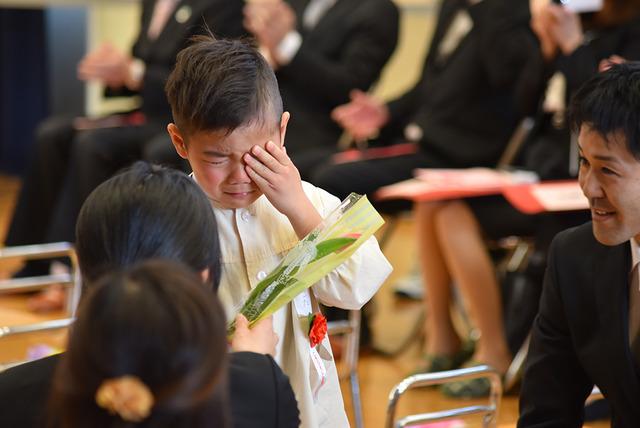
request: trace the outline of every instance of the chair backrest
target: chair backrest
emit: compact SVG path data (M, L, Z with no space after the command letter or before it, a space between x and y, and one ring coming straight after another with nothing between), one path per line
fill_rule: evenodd
M80 297L81 289L81 278L76 255L73 245L67 242L58 242L54 243L11 247L0 248L0 261L4 261L12 259L33 260L60 258L68 258L69 260L71 269L69 274L47 275L32 277L3 280L0 281L0 294L6 294L38 290L45 288L53 284L61 284L71 289L67 296L66 309L70 317L74 315Z
M37 333L65 329L73 323L75 314L81 291L81 281L76 254L72 244L64 242L57 243L0 248L0 261L12 259L35 260L40 259L69 258L71 269L69 274L48 275L33 277L4 280L0 281L0 294L9 294L43 289L53 284L61 284L68 288L66 306L67 317L48 321L17 325L0 325L0 339L31 333ZM0 372L17 365L28 362L26 360L0 363Z
M518 125L513 133L504 150L497 164L497 168L504 168L512 166L514 161L522 148L535 124L535 120L531 117L524 117Z
M471 415L483 415L483 427L496 427L502 392L502 386L500 376L493 368L485 365L473 367L439 372L420 374L407 377L393 388L389 396L385 428L402 428L419 424L456 418ZM441 384L454 381L459 381L474 378L489 378L491 387L487 405L471 405L447 410L409 415L396 420L396 408L400 397L410 389Z

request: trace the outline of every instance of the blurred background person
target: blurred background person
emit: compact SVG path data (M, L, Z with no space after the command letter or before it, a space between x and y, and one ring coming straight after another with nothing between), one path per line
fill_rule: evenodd
M521 214L501 196L467 198L464 202L456 201L417 204L415 212L419 233L419 243L428 315L426 325L428 339L426 364L421 370L429 372L458 367L469 354L453 325L450 314L452 283L459 289L473 324L478 328L480 335L468 365L489 364L504 374L511 361L511 353L516 351L528 332L536 312L548 246L557 232L588 220L588 212L550 214L537 216ZM602 10L580 15L560 5L549 2L532 2L531 26L540 45L527 71L530 75L528 97L520 102L538 107L535 126L526 143L519 163L529 170L533 170L544 180L576 177L570 166L578 161L575 146L571 158L572 142L571 133L565 119L565 106L572 94L591 76L611 61L620 61L621 57L640 58L640 3L635 0L605 0ZM516 319L506 320L516 325L506 326L512 333L508 339L503 321L500 288L492 260L486 247L486 237L495 240L513 235L534 237L536 251L529 262L527 300L520 302ZM455 396L475 396L488 394L489 386L487 380L473 380L446 385L443 392Z
M480 1L444 0L441 4L436 27L423 67L421 77L414 87L397 99L385 104L373 97L360 91L354 91L350 102L333 110L333 118L358 141L379 136L373 143L387 145L413 141L418 147L417 153L413 154L345 163L328 162L318 167L311 179L313 183L342 198L353 192L371 196L379 187L412 178L414 168L446 168L480 166L495 166L517 124L525 113L519 106L517 93L526 89L525 71L531 59L530 51L536 49L536 42L529 28L529 9L527 0L486 0ZM409 203L380 205L388 211L411 207Z
M338 150L337 144L342 131L341 127L331 119L331 110L348 101L350 91L355 89L365 91L378 79L383 68L396 48L399 29L399 13L396 5L390 0L274 0L270 1L249 2L245 8L245 26L254 35L276 71L285 110L290 112L293 117L287 130L287 152L298 168L304 180L308 180L314 168Z
M208 29L220 36L233 37L245 34L242 24L242 0L146 0L142 2L139 33L130 54L118 51L114 46L105 43L85 56L78 66L78 77L83 80L102 82L106 87L106 96L139 94L142 104L137 110L97 119L53 117L41 124L36 132L36 142L5 242L5 246L11 246L60 241L74 241L74 226L78 211L85 198L96 186L120 168L139 158L144 143L162 131L171 118L171 111L164 94L164 83L172 68L178 51L182 49L191 37ZM48 264L31 262L15 276L33 276L48 272Z

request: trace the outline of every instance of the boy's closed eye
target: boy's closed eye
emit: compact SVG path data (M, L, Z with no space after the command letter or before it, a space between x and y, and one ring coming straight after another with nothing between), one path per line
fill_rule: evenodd
M204 162L211 165L221 165L225 163L227 159L225 158L206 158L205 157Z
M224 163L228 160L229 156L223 153L215 152L204 152L203 155L203 161L209 164L216 165L220 165Z

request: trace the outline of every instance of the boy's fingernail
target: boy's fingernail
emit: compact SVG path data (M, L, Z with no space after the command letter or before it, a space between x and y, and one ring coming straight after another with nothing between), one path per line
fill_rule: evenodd
M260 153L261 149L259 146L254 146L252 151L255 155L256 154Z

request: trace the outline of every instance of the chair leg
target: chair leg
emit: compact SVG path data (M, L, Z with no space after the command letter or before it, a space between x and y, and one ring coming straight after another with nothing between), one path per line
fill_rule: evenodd
M360 394L359 377L356 369L350 373L350 383L351 391L352 405L354 413L355 424L356 428L363 428L364 426L363 422L362 407Z
M348 344L347 348L346 359L349 375L352 403L353 410L356 428L363 428L362 404L361 402L358 371L359 345L360 341L361 319L361 311L352 309L349 313L349 323L351 327L351 331L348 336Z
M514 357L504 377L504 391L507 392L513 389L522 376L522 372L528 351L530 339L530 334L529 334Z

